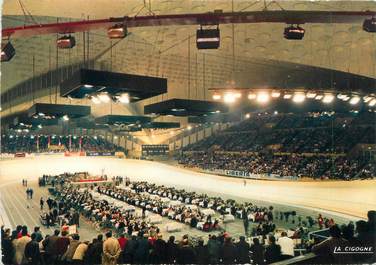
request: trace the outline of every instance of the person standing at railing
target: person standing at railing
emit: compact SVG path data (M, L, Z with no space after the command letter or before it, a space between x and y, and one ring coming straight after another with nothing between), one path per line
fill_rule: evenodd
M312 247L312 252L324 258L325 262L331 263L344 264L351 263L351 255L340 253L346 249L344 248L348 245L348 241L342 238L340 229L337 225L333 225L329 230L330 237L327 239Z
M294 240L288 237L286 232L284 230L281 234L281 237L278 239L277 244L281 246L282 259L288 259L294 257Z

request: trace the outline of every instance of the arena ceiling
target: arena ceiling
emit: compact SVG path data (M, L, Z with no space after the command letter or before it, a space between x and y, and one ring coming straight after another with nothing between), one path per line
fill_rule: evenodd
M195 33L197 26L181 26L132 28L128 37L120 41L110 41L103 30L92 31L88 34L76 33L77 46L73 49L56 51L56 34L13 39L12 42L18 52L11 62L1 64L2 77L1 82L1 94L30 78L48 74L56 68L81 63L88 58L95 64L96 68L128 73L167 77L169 90L166 97L206 99L210 98L208 89L212 87L223 87L233 80L238 86L271 85L277 78L282 84L289 85L289 79L297 70L310 71L310 66L337 70L372 78L376 78L376 34L364 32L360 24L304 24L307 33L302 41L290 41L283 38L284 23L259 23L255 24L234 24L220 25L221 35L221 47L217 50L196 50ZM237 1L219 0L213 1L183 0L179 1L165 0L144 1L140 0L94 0L88 1L72 0L68 1L48 0L41 1L31 0L22 0L23 9L33 15L25 17L19 1L5 0L3 6L2 28L41 23L46 23L124 16L196 13L203 13L215 10L232 11L258 11L264 9L264 1ZM269 10L310 10L333 11L376 11L376 1L278 1L274 3L266 1Z

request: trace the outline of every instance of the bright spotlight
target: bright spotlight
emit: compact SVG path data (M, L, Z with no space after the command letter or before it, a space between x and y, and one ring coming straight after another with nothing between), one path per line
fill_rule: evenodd
M281 93L278 91L272 91L271 96L271 97L276 98L280 97Z
M42 129L43 128L41 124L40 123L37 127L40 129Z
M293 100L293 102L297 103L301 103L305 100L305 96L306 97L304 93L295 93L292 100Z
M91 100L94 104L100 104L101 103L100 99L96 96L93 96L92 95Z
M265 103L269 101L269 94L266 92L259 92L257 95L257 101L260 103Z
M360 97L359 96L355 96L351 98L349 102L351 105L355 105L359 103L360 99Z
M284 99L288 99L292 98L292 94L288 94L288 93L283 96Z
M61 118L65 121L69 121L69 116L67 115L65 115Z
M217 93L215 95L214 93L212 97L213 99L214 100L220 100L221 99L221 95Z
M305 31L302 27L298 26L294 26L292 25L290 26L285 28L284 31L284 38L290 40L299 40L303 39L305 32Z
M334 99L334 95L330 94L326 94L325 96L324 94L323 100L322 98L323 103L327 104L331 103Z
M248 113L245 115L246 120L247 119L249 119L251 115Z
M97 96L100 101L104 103L106 103L110 102L111 98L110 97L107 93L102 93Z
M187 127L188 130L191 130L192 128L191 124L190 126L189 124Z
M307 92L306 97L310 99L311 99L315 98L317 94L314 92Z
M324 99L322 98L325 96L322 95L316 95L315 99L318 100Z
M366 97L363 97L364 102L367 103L372 100L372 97L368 96L364 96Z
M376 105L376 99L375 98L371 100L368 104L368 105L372 107Z
M348 96L346 96L342 98L343 101L347 101L351 98Z
M235 94L235 98L241 98L242 96L243 95L239 92L236 92Z
M108 29L107 34L110 39L121 39L126 37L127 35L127 29L126 25L122 24L117 24L119 25L114 25L114 26Z
M229 92L225 94L224 97L224 102L227 103L231 103L235 102L236 98L235 94L231 92Z
M130 99L128 93L122 93L118 98L119 102L126 104L130 103Z
M57 47L61 49L68 49L72 48L76 45L76 41L74 36L68 35L64 36L63 36L57 39L56 44L57 42Z
M257 95L254 93L249 93L248 95L248 99L253 100L257 98Z

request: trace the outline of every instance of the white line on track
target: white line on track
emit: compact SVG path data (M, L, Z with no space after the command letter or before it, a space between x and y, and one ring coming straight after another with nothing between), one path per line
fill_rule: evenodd
M14 196L9 196L8 193L9 193L7 189L5 189L4 193L7 198L8 202L12 205L12 209L13 207L17 213L17 214L25 225L29 225L28 224L24 218L24 217L19 210L17 206L13 202L12 198L16 197ZM19 224L14 224L17 225Z
M36 218L32 216L30 212L31 209L32 211L32 208L25 208L24 207L25 211L30 218L34 224L36 226L40 226L39 222L39 217L38 214L36 219L38 220L37 222L35 219ZM26 198L25 201L25 205L29 205L29 203L33 204L37 204L31 199L27 200ZM22 199L19 199L19 196L13 196L16 198L17 202L19 202L22 207ZM21 195L21 198L22 198L22 192L20 191L16 188L16 192ZM39 209L38 207L37 205L37 209Z
M4 193L3 191L2 194L4 196L1 196L2 205L3 205L5 209L4 210L3 216L4 215L5 217L3 218L8 218L11 227L15 227L16 225L16 223L12 214L11 215L11 210L10 210L5 198ZM4 223L5 227L7 224Z

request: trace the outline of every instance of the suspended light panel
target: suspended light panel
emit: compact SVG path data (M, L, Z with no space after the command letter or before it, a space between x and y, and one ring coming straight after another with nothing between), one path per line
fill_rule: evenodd
M323 103L327 104L331 103L334 99L334 95L330 94L326 94L322 99Z
M349 102L351 105L355 105L359 103L360 99L360 97L359 96L355 96L351 98Z
M300 103L304 102L304 101L306 97L304 93L295 93L292 100L294 100L292 101L296 103Z

